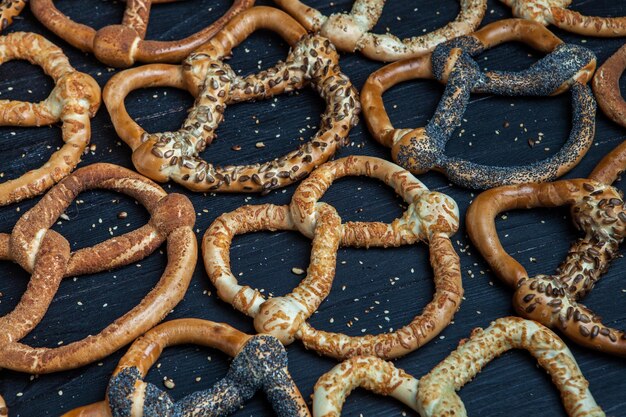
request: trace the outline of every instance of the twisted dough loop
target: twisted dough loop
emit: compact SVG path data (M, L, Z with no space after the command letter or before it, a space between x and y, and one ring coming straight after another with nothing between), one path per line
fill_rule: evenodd
M381 61L394 61L423 55L431 51L439 44L453 38L471 33L478 28L485 14L487 6L487 0L460 0L460 12L456 19L445 26L427 34L404 39L400 39L391 34L375 34L370 32L374 27L382 14L385 0L356 0L350 13L336 13L327 17L317 10L307 6L298 0L276 0L277 4L291 14L309 31L318 32L323 36L329 38L338 49L345 52L354 52L358 50L371 59Z
M3 235L0 239L0 259L13 260L33 274L28 288L13 312L0 319L4 330L0 338L0 367L35 374L47 373L76 368L100 359L119 349L161 321L182 298L189 284L195 266L197 247L192 229L195 219L193 208L187 197L176 194L168 195L154 183L131 171L109 164L94 164L78 170L58 184L18 221L11 236ZM63 277L99 272L136 262L150 254L167 239L168 264L158 284L138 305L97 334L69 344L54 348L34 348L18 342L34 329L41 320L53 298ZM77 195L82 191L95 188L103 188L127 194L146 206L152 217L146 226L118 237L112 238L95 246L70 253L68 243L60 234L48 229Z
M621 356L626 356L626 334L603 324L601 318L578 302L589 292L607 269L609 264L618 254L618 249L626 234L626 212L620 191L615 188L593 179L575 179L543 184L528 184L496 188L483 193L477 197L468 210L467 217L468 232L473 242L498 276L516 289L513 302L518 314L538 321L549 327L558 328L571 339L586 347ZM555 275L540 275L530 278L522 265L505 252L498 238L494 218L500 212L519 208L554 207L570 204L574 223L586 235L572 245L565 260L559 267ZM625 167L624 144L606 157L592 174L591 178L611 179Z
M15 17L19 15L24 8L26 4L26 0L0 0L0 30L6 29L12 22ZM0 411L0 417L2 414ZM1 405L0 408L1 411Z
M82 51L94 53L97 59L109 66L125 68L131 66L136 62L163 62L176 63L181 61L190 53L205 43L223 28L230 19L253 5L255 0L234 0L232 5L225 14L208 27L184 39L176 41L166 41L144 40L152 4L171 2L176 0L127 0L126 8L122 24L105 26L97 31L90 27L73 21L55 7L53 0L30 0L32 12L41 23L58 36Z
M285 13L268 7L255 7L237 16L212 40L189 56L182 66L151 65L128 70L115 75L108 83L104 91L104 99L118 134L132 149L134 166L144 175L161 182L172 180L194 191L249 192L266 192L291 184L307 176L314 167L326 161L347 141L350 129L357 124L360 107L357 93L347 77L340 71L338 54L330 42L319 36L306 36L306 31ZM244 101L263 99L302 88L309 84L325 99L327 106L320 123L320 129L311 140L285 155L267 162L237 166L216 166L201 159L199 155L213 140L227 105ZM135 88L164 85L185 89L196 97L196 102L180 131L149 134L129 116L124 106L124 98ZM223 61L233 48L256 30L265 28L277 32L293 47L286 61L258 74L241 77Z
M271 336L249 336L225 324L196 319L181 319L164 323L156 327L134 342L119 363L109 383L106 400L68 412L64 417L75 417L87 415L104 417L115 416L160 416L169 417L200 414L207 417L228 415L236 411L260 389L264 391L278 417L310 417L309 411L298 389L292 380L287 367L287 355L283 346ZM166 347L188 343L216 348L234 358L227 375L210 389L196 392L176 402L165 392L154 385L143 381L149 370Z
M564 407L570 417L604 417L604 413L596 403L589 389L588 384L570 351L560 338L548 329L535 322L514 317L507 317L496 320L485 330L478 328L473 331L470 338L461 342L458 348L426 375L419 380L394 367L392 363L369 357L355 357L338 365L320 378L315 386L313 397L313 417L339 417L347 395L356 387L362 387L382 395L389 395L401 401L424 417L467 416L464 404L456 392L475 377L485 365L508 350L515 349L527 350L550 375L561 396Z
M626 36L626 17L605 17L585 16L578 12L566 9L572 2L572 0L499 0L503 3L512 8L512 12L514 16L534 21L546 26L552 24L563 30L585 36L604 37L619 37Z
M307 348L335 358L344 358L360 354L371 354L386 358L401 356L418 348L433 338L449 323L460 304L463 292L461 282L459 260L448 238L458 229L458 208L452 199L440 193L431 192L408 172L386 161L373 157L352 156L322 165L298 187L289 207L269 205L245 206L219 217L205 233L202 247L205 266L209 277L218 290L218 296L243 313L254 318L255 327L258 332L271 334L286 344L300 338ZM414 243L420 240L429 242L436 289L434 298L412 322L396 332L375 336L353 337L314 330L306 321L317 309L330 292L335 272L336 252L339 245L357 247L388 247ZM267 299L260 291L239 284L231 271L229 253L234 235L262 230L298 230L313 240L310 262L305 279L288 295ZM332 206L317 201L334 180L347 175L363 175L379 179L392 186L410 205L404 215L390 224L375 222L350 222L343 224Z
M521 20L506 20L490 24L472 35L458 38L439 45L431 55L392 64L372 73L362 90L362 103L369 130L380 143L391 148L393 161L417 175L432 169L443 172L452 182L465 187L483 189L501 185L535 181L539 182L552 180L571 170L587 152L593 140L595 128L595 102L587 83L593 73L596 63L594 54L586 48L563 43L545 28L535 23ZM503 167L482 165L444 154L446 145L461 122L470 100L470 93L484 93L512 96L530 95L547 96L561 93L572 88L573 128L567 141L558 153L547 159L523 166ZM400 82L416 78L436 79L447 84L434 116L424 128L395 130L385 110L382 95L387 89ZM520 72L481 71L473 57L489 48L511 40L521 41L549 54L528 69Z
M599 106L610 119L626 128L626 103L621 95L619 81L626 67L626 45L624 45L614 54L602 64L596 73L593 80L593 90Z
M88 75L77 71L72 67L62 50L41 36L33 33L16 32L0 37L0 64L16 59L26 60L39 67L55 81L55 86L48 98L42 102L36 103L8 100L0 100L0 126L43 126L61 122L64 145L50 157L47 163L40 168L28 172L18 178L0 183L0 206L6 205L39 195L66 176L74 169L90 139L90 118L94 116L100 106L100 89L95 80Z

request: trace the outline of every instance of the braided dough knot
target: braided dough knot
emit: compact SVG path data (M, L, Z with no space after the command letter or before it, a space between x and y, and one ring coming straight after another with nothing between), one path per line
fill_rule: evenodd
M414 201L409 205L399 222L398 228L407 229L419 240L430 241L433 234L442 234L450 237L457 232L459 226L458 207L455 201L450 197L442 193L430 191L426 191L414 197Z
M572 4L572 0L500 0L505 4L512 8L512 12L514 16L538 22L545 26L549 25L552 21L551 17L552 13L552 8L565 8Z
M56 110L54 115L67 122L67 116L71 117L71 113L81 114L86 111L90 117L94 117L101 103L101 91L99 86L95 80L87 74L76 72L70 72L62 76L57 82L49 98L50 107Z

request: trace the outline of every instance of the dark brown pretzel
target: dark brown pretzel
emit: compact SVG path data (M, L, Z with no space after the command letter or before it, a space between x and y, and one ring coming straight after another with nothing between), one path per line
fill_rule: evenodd
M621 95L619 83L621 76L626 68L626 45L624 45L600 66L593 79L593 90L599 106L610 119L626 128L626 103Z
M584 346L620 356L626 356L626 334L603 324L600 317L578 302L589 292L607 269L611 260L618 256L618 247L626 235L626 211L620 191L609 185L626 166L626 144L622 143L619 147L605 157L587 179L573 179L541 184L529 184L501 187L484 192L475 199L467 213L467 228L472 241L490 265L493 272L516 290L513 303L519 314L560 330L574 341ZM565 260L559 267L555 275L539 275L530 278L522 265L506 253L499 240L494 222L495 216L500 212L515 209L539 207L555 207L569 204L575 225L586 234L572 245Z
M255 7L235 17L209 42L189 56L182 66L156 64L135 68L118 73L106 84L103 96L117 133L133 149L133 162L138 171L157 181L164 182L171 179L194 191L251 192L267 192L302 179L314 168L328 159L347 141L350 129L358 123L359 104L358 94L338 65L339 57L333 45L325 38L318 36L306 36L306 32L296 21L280 10L267 7ZM257 164L237 166L230 165L221 167L206 162L198 156L213 140L227 105L238 102L268 98L279 93L297 90L309 84L326 100L327 107L320 124L320 129L310 141L280 158ZM131 90L151 86L169 86L187 90L197 99L180 131L149 134L128 115L123 101ZM286 61L258 74L241 77L223 61L233 48L255 31L264 28L277 32L293 47Z
M169 62L174 63L182 61L187 55L210 39L233 17L254 4L254 0L233 0L233 4L227 12L212 24L201 31L184 39L176 41L164 41L144 40L147 30L151 4L174 2L180 0L126 0L126 8L122 24L118 25L112 25L96 30L90 27L73 21L55 7L53 0L30 0L32 12L42 24L58 36L80 50L94 53L97 59L107 65L115 67L130 67L136 62Z
M507 184L552 180L571 170L587 152L593 140L595 128L595 102L587 82L592 76L596 63L595 55L590 50L571 44L566 44L541 25L518 19L509 19L490 24L471 35L454 39L439 45L432 54L391 64L373 73L364 85L361 96L365 118L370 132L378 142L392 149L392 157L395 162L417 175L432 169L442 172L453 182L464 187L482 189ZM460 124L472 93L486 93L509 96L533 95L547 96L561 93L569 89L572 93L573 127L568 140L556 155L529 165L507 167L482 165L446 155L445 148L454 131ZM447 84L444 93L434 116L424 128L412 129L397 129L393 127L384 107L382 94L394 84L416 78L436 79ZM481 71L473 57L487 49L509 41L521 41L548 55L528 69L520 72Z
M94 164L78 170L55 186L31 209L18 220L11 235L0 234L0 259L15 261L32 274L28 287L14 311L0 319L0 367L35 374L47 373L76 368L100 359L119 349L160 322L183 297L191 279L197 256L196 240L192 229L195 219L195 212L189 200L180 194L168 194L153 182L129 170L111 164ZM158 284L138 305L97 334L69 344L53 348L34 348L19 342L40 323L57 291L63 277L99 272L135 262L147 256L161 245L166 240L169 261ZM95 246L70 253L69 243L59 234L49 229L80 192L95 188L103 188L126 194L138 200L152 214L149 223L139 229L110 239Z

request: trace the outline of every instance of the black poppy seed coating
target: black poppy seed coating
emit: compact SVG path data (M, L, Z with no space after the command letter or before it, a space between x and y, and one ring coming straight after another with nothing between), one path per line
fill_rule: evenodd
M299 396L297 389L287 371L287 354L282 344L275 337L262 335L251 338L241 351L233 360L227 375L210 389L193 393L176 402L165 392L153 384L146 382L143 409L143 417L183 417L193 415L201 415L205 417L215 417L228 415L236 411L260 389L265 392L278 417L296 417L303 414L295 396ZM133 405L132 398L136 382L142 380L139 370L134 366L123 370L110 381L108 392L109 404L113 417L129 417Z
M575 81L575 77L596 58L592 51L580 46L560 43L553 51L526 70L515 72L498 71L482 72L473 57L486 49L475 37L465 36L440 44L431 55L434 76L441 81L445 78L446 68L453 56L453 49L458 47L462 50L448 75L446 87L434 115L424 129L424 136L418 137L414 131L407 134L398 145L394 162L414 172L422 172L436 168L444 172L452 182L467 188L485 189L508 184L554 180L563 173L562 169L573 167L591 145L595 130L596 103L590 87ZM482 165L445 155L445 148L455 129L459 127L470 100L470 93L486 93L507 96L549 96L564 85L571 85L572 103L572 129L567 141L555 155L528 165L504 167Z

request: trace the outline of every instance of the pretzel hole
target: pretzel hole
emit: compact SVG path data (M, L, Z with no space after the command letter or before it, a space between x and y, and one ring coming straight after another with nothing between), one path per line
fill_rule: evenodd
M127 3L123 1L85 0L78 2L70 0L55 0L54 5L59 11L74 21L91 27L97 30L105 26L118 24L122 21L126 4Z
M476 163L490 165L497 160L499 166L512 166L525 165L543 160L557 153L568 139L572 126L572 114L571 93L567 93L554 97L507 97L478 94L473 94L469 105L463 117L463 121L460 127L456 129L446 147L446 154L453 157L460 157Z
M321 116L325 109L325 102L310 86L289 94L283 94L257 102L245 102L229 105L224 114L224 119L216 131L217 137L201 155L208 162L219 165L231 165L252 164L277 158L297 148L311 139L319 129Z
M623 14L615 11L611 6L615 4L612 0L595 0L591 5L587 2L578 0L574 0L568 8L570 10L578 12L586 16L611 17L622 17Z
M560 401L559 392L551 382L549 374L537 364L536 359L526 352L517 350L512 350L502 355L502 357L489 363L480 373L474 381L465 385L458 393L465 405L468 416L506 416L509 410L523 410L526 415L545 415L547 410L560 410L556 412L551 411L550 415L567 417L564 408Z
M420 417L418 413L407 407L399 401L389 396L377 395L363 388L358 387L353 391L351 391L345 402L340 415L347 416L371 417L378 416L397 416ZM364 404L367 404L367 408L364 410Z
M284 61L288 54L290 47L279 35L274 32L267 30L258 30L253 33L247 38L233 49L231 54L226 61L238 75L243 76L258 73L275 65L280 61Z
M30 274L22 269L20 266L15 263L8 261L0 261L0 270L3 278L0 284L0 293L2 294L0 297L0 317L3 317L15 309L26 289L30 278ZM2 385L0 382L0 388Z
M40 66L32 64L28 61L15 59L17 60L8 61L0 65L0 74L2 78L2 82L0 82L0 100L10 100L25 101L35 103L46 99L49 95L55 85L54 80L44 72Z
M274 297L289 293L304 279L306 275L297 270L302 270L306 273L310 260L311 241L296 232L284 232L259 232L235 236L231 249L231 267L233 275L238 279L240 285L247 285L258 290L266 297ZM254 262L250 262L250 254L254 254ZM250 323L250 329L244 329L254 332L253 328Z
M385 3L381 17L370 32L380 34L390 33L402 39L424 35L447 24L456 18L460 10L459 0L440 0L436 2L424 3L416 6L416 2L399 0L393 0Z
M383 98L386 111L392 123L395 128L412 128L425 126L432 117L436 110L441 97L444 91L444 86L437 82L432 80L415 79L395 85L384 93ZM406 100L406 97L412 97L412 100Z
M148 132L177 131L187 117L188 109L192 107L194 102L193 96L186 91L174 88L162 87L157 87L153 88L143 88L132 91L126 98L125 101L129 115Z
M396 330L408 324L432 299L434 292L433 273L429 263L429 253L426 245L418 244L386 249L374 248L365 249L349 248L341 248L338 252L336 272L331 292L315 314L308 320L315 329L343 333L350 336L376 335Z
M8 161L13 161L9 164L5 162L0 168L0 183L19 178L26 172L39 168L49 160L53 153L60 149L63 145L61 130L57 126L28 127L6 126L0 128L0 150L3 160Z

